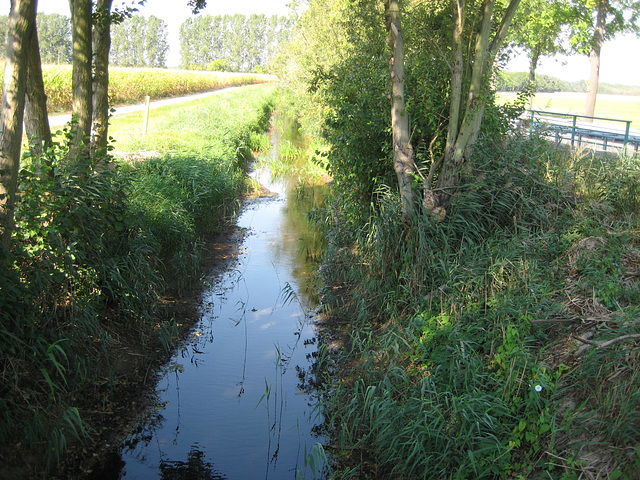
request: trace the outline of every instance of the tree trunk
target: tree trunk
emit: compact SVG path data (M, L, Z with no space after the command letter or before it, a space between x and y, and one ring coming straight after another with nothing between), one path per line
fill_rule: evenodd
M9 20L3 89L0 116L0 250L8 251L10 246L12 232L14 228L14 211L21 151L27 70L26 57L26 51L35 22L37 0L13 0Z
M32 154L38 157L42 156L44 150L52 145L52 140L50 127L48 119L47 98L45 93L42 73L40 52L37 28L34 24L31 33L27 56L27 75L25 117L24 123L27 136L29 139L29 146Z
M529 63L529 84L532 89L532 94L529 98L529 109L531 110L533 107L533 99L535 98L536 86L536 71L538 68L538 63L540 60L540 52L541 50L540 43L531 49L531 60Z
M442 216L446 213L444 209L449 203L451 196L459 185L464 164L470 154L470 149L477 140L482 122L486 101L487 73L500 47L503 43L514 15L521 0L511 0L491 41L492 30L494 32L494 7L497 0L484 0L479 30L476 34L472 58L467 62L471 70L467 101L463 103L464 91L462 54L463 50L462 39L465 23L466 0L451 0L454 24L453 29L453 55L451 79L451 101L450 118L443 162L437 185L437 196L425 188L425 193L431 193L429 198L425 197L425 208L439 209L438 215Z
M413 216L416 203L416 197L412 185L413 175L416 171L413 148L410 142L410 136L409 119L406 110L404 87L405 76L404 71L404 44L402 34L400 16L400 0L384 0L387 34L387 41L392 53L389 63L391 83L391 111L393 142L393 165L397 176L402 204L402 214L405 222L410 222Z
M444 207L448 204L450 197L454 190L459 184L463 164L468 154L469 147L476 141L484 110L483 90L485 86L484 77L487 64L489 60L489 43L493 18L493 10L496 0L488 0L484 2L480 29L475 38L475 45L471 72L471 76L464 115L459 111L453 111L454 106L462 109L462 78L458 79L460 72L452 71L452 85L456 84L456 91L452 91L458 98L452 98L451 111L444 161L438 182L439 193L437 206ZM464 26L465 2L460 0L452 1L454 20L454 44L461 41L460 35ZM462 51L462 46L454 47L454 53ZM458 123L461 117L463 122Z
M444 158L444 165L440 173L438 183L442 184L442 174L450 175L452 170L446 167L454 157L454 149L459 130L462 104L464 74L463 35L465 27L465 20L466 0L451 0L453 26L452 33L452 53L450 86L451 94L450 107ZM444 197L443 193L437 194L432 188L431 181L433 176L431 171L429 175L424 181L423 208L442 216L446 214ZM453 182L452 178L447 182Z
M89 136L91 132L92 110L92 44L91 40L92 12L92 0L70 0L73 50L72 66L73 70L72 77L73 104L72 109L73 118L77 123L72 127L73 136L73 145L75 146L70 153L72 160L89 154Z
M531 56L528 75L528 82L531 84L535 84L536 76L536 72L540 56L540 47L538 46L533 48L531 52Z
M531 96L529 100L529 109L533 109L533 103L535 95L536 72L540 56L541 48L539 44L531 50L531 56L529 70L528 81L533 90L533 94Z
M591 66L589 82L585 105L585 116L594 116L599 80L599 75L601 54L601 50L604 39L604 31L606 16L609 7L608 0L599 0L597 13L596 24L590 52L590 62ZM588 121L592 121L592 119L584 119Z
M99 0L96 9L98 18L94 27L93 36L94 66L93 93L93 123L91 145L91 154L98 157L104 157L106 153L108 142L109 100L108 94L109 78L109 55L111 43L110 38L111 12L112 0Z

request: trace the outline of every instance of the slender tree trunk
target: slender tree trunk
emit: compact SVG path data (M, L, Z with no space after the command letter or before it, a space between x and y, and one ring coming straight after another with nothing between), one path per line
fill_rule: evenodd
M534 90L533 91L535 94L536 73L537 68L540 56L541 47L538 45L531 50L531 56L529 68L528 81ZM529 108L532 109L535 95L530 96L529 103Z
M450 121L444 162L438 183L439 195L439 206L444 207L448 202L453 191L459 184L463 164L468 154L469 147L476 141L484 110L483 90L485 86L484 76L489 58L489 43L493 18L493 10L496 0L486 0L483 5L482 18L479 31L476 35L470 83L464 115L451 111L451 118L462 118L462 122L458 125ZM459 21L460 27L454 25L454 43L456 39L456 32L464 23L464 4L459 0L454 0L453 4L454 12L454 21ZM460 85L456 94L460 96L455 102L459 109L462 105L462 89ZM462 79L455 81L462 84ZM452 71L452 84L454 75Z
M452 0L453 32L452 61L451 68L451 92L450 115L447 134L447 145L453 145L458 133L461 112L462 90L464 74L463 41L463 34L465 26L465 18L466 0Z
M26 53L31 34L31 29L34 28L37 4L37 0L13 0L9 19L2 99L0 115L0 250L8 251L10 247L11 237L14 226L14 211L21 151L27 70Z
M108 96L109 76L109 55L111 43L110 38L111 12L112 0L99 0L97 6L98 18L94 27L93 36L94 66L93 93L93 123L91 145L91 153L100 157L106 153L108 142L109 100Z
M414 159L414 152L410 140L409 118L406 109L404 89L404 44L402 35L400 15L400 0L384 0L387 31L387 40L392 53L389 63L391 83L391 109L393 140L393 164L398 180L402 206L402 213L404 221L409 222L413 216L416 203L416 196L412 185L413 175L416 171Z
M464 73L463 36L465 25L466 0L451 0L452 16L453 22L451 76L450 86L451 90L451 95L449 117L443 167L439 179L439 184L442 184L442 174L451 175L452 171L449 164L455 156L456 141L459 131L462 108ZM423 205L425 209L444 215L446 211L442 205L445 203L443 192L437 195L430 184L432 176L430 174L424 186L424 194Z
M601 50L604 39L604 31L606 16L609 6L608 0L599 0L596 20L596 24L590 54L590 62L591 66L589 82L585 105L585 116L594 116L599 81L599 77L601 54ZM592 119L585 119L588 121L592 121Z
M89 137L91 132L92 112L92 43L91 39L92 23L92 0L70 0L73 50L72 66L73 70L72 77L73 104L72 113L76 123L73 129L74 138L73 143L75 147L70 154L71 159L89 155Z
M531 84L535 84L536 78L536 72L540 56L540 48L541 47L537 46L532 49L528 75L528 82Z
M24 122L30 148L32 154L38 157L42 155L44 149L49 148L52 144L52 140L50 127L48 119L47 98L45 93L42 73L38 34L36 26L32 27L27 57L27 75L25 117Z
M479 29L475 36L475 44L472 58L468 62L471 68L470 82L466 102L462 102L465 92L463 88L462 35L464 31L466 0L451 0L454 24L453 31L453 57L451 79L451 103L450 118L443 162L437 185L438 194L425 199L425 207L441 208L439 215L445 215L444 209L449 202L451 196L459 185L463 167L470 154L470 149L478 138L486 104L487 72L505 38L512 20L521 0L511 0L491 40L495 22L494 13L495 0L484 0L482 7L482 13Z

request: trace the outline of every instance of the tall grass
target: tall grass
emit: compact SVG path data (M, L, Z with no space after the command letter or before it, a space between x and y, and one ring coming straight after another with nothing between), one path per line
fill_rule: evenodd
M247 160L257 150L266 146L261 136L266 136L275 90L274 86L254 86L244 90L183 105L180 109L164 108L154 111L147 135L143 137L138 128L142 114L133 114L114 120L111 133L119 139L115 146L132 181L128 194L133 211L147 234L157 242L156 254L163 260L162 269L172 273L173 287L180 290L193 275L199 264L199 236L204 232L216 231L237 208L239 196L247 190L244 174ZM157 157L142 158L136 155L140 151L152 151Z
M554 151L542 142L514 140L504 148L483 143L477 148L476 168L453 201L446 218L440 222L425 214L408 230L402 225L398 195L381 190L378 205L357 231L342 234L344 209L332 208L334 223L333 242L325 268L327 310L348 320L348 340L338 355L342 380L327 393L325 414L337 459L336 478L577 478L597 471L615 478L636 478L640 470L640 453L633 449L640 441L637 414L637 347L625 342L600 349L570 339L587 334L601 342L624 335L634 335L640 326L635 319L640 288L635 272L637 256L638 196L635 179L640 160L626 157L603 157ZM597 432L597 438L588 438L588 431Z

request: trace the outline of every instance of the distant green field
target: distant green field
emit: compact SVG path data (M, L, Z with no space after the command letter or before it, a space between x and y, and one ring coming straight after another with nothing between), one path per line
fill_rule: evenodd
M640 128L640 97L630 96L602 95L597 98L595 116L607 118L632 121L631 128ZM564 113L576 114L578 115L584 113L585 94L579 94L558 92L560 93L542 93L536 94L534 101L534 109L541 110L546 110ZM515 93L507 92L498 94L498 103L512 102L516 97Z

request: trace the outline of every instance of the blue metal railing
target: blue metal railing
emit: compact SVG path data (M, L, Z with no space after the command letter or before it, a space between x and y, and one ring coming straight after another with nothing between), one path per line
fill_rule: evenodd
M534 127L545 129L555 137L557 143L563 141L570 141L571 147L575 146L576 140L580 143L588 143L600 146L606 151L608 146L620 146L625 149L628 145L634 145L637 153L640 142L640 135L634 135L630 129L632 121L600 117L570 114L537 110L529 110L529 134L533 135ZM595 120L609 122L615 126L609 128L605 125L591 123ZM587 121L578 122L579 118ZM616 127L619 123L620 127Z

